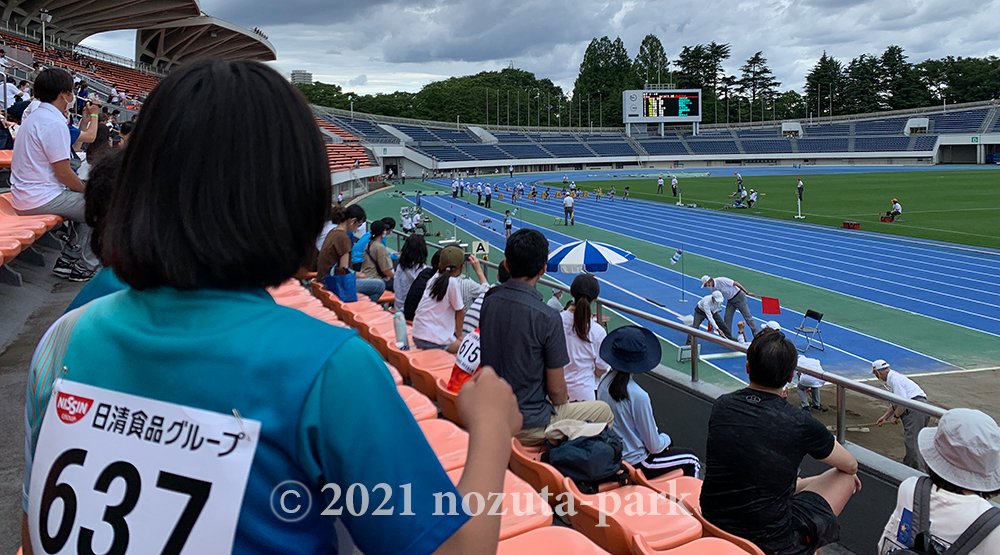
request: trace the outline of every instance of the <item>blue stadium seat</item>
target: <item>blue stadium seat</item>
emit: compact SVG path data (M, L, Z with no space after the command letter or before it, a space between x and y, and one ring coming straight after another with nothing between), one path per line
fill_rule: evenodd
M799 152L806 153L831 152L848 152L848 138L836 138L822 139L818 138L816 139L798 139L797 142Z
M901 134L907 118L889 118L891 119L860 121L855 123L855 135L886 135Z
M855 139L855 152L873 152L896 151L907 151L910 141L910 137L859 137Z
M977 109L929 116L933 126L928 130L937 133L969 132L970 133L978 131L990 109L988 108Z
M546 142L542 146L554 156L558 158L573 157L592 157L595 155L583 144L578 142L572 143L552 143Z
M492 145L463 145L456 148L461 150L473 158L481 160L504 160L509 159L509 155L507 153Z
M466 131L464 130L457 130L428 128L428 130L442 140L449 143L479 143L478 139Z
M414 126L394 125L395 128L404 133L416 141L438 142L441 140L427 129L428 128Z
M375 124L371 122L360 120L354 120L336 117L324 117L330 122L350 132L356 136L370 142L398 142L398 139L384 132Z
M739 138L768 137L780 137L780 128L775 127L773 128L741 130L737 131L737 135Z
M850 130L849 124L828 124L824 125L807 126L803 129L806 136L835 136L848 135Z
M786 139L750 139L742 141L744 149L748 154L788 153L792 153L790 140Z
M510 157L520 159L549 158L551 155L538 146L533 144L504 144L499 148L508 154Z
M736 142L732 140L689 140L688 145L695 154L739 154Z
M633 148L628 144L624 142L605 142L592 142L588 144L599 156L636 156L637 154Z
M531 142L527 135L515 133L498 133L494 132L493 134L501 143L508 142L520 143L524 143Z
M916 151L933 151L938 138L936 135L921 135L916 138L914 149Z
M676 141L641 141L640 145L651 155L677 154L684 155L689 154L683 143Z
M445 147L433 147L413 148L416 150L443 161L464 161L473 160L474 158L452 146L447 146Z

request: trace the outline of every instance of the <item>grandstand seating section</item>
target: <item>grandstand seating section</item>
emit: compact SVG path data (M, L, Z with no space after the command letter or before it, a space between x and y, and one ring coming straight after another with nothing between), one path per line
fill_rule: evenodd
M689 140L688 145L695 154L739 154L739 150L735 141L729 140Z
M324 119L350 132L363 140L370 142L384 143L385 142L395 143L399 142L397 138L386 133L379 128L377 124L364 120L350 119L331 116L324 116Z
M504 159L510 157L507 153L493 145L463 145L456 147L460 150L472 157L478 159Z
M706 523L697 512L697 501L685 511L679 508L684 496L697 496L701 488L700 480L671 473L649 481L638 471L629 467L630 481L624 485L613 482L602 485L599 493L585 496L555 468L539 460L541 450L524 446L512 438L513 453L504 480L504 492L518 495L518 512L512 510L513 495L506 495L502 507L508 509L501 519L499 554L510 555L562 552L623 555L664 552L671 548L688 555L707 553L715 555L759 555L760 551L747 541L726 534ZM457 483L463 472L469 445L469 435L457 421L456 396L445 388L455 357L443 351L399 350L396 346L392 316L379 305L366 299L351 303L342 302L315 279L311 283L312 295L294 279L269 291L277 303L297 309L336 326L353 328L383 356L401 397L450 478ZM658 514L645 513L633 516L625 510L606 515L609 526L599 526L596 500L602 497L618 498L623 506L634 498L627 495L640 492L643 499L657 502ZM568 491L576 497L578 515L568 517L573 529L553 525L553 513L538 493L548 486L549 504L556 505L566 500L558 494ZM591 510L581 510L580 500L596 501ZM439 418L433 400L436 396L444 418ZM412 344L411 328L408 323L407 335ZM656 497L656 492L663 492L667 497ZM612 499L606 507L615 506Z
M791 147L791 141L787 139L751 139L742 141L744 149L747 154L787 153L792 152Z
M776 137L780 136L780 128L772 127L773 128L741 130L737 131L737 136L740 138L769 137Z
M974 133L979 130L989 112L988 108L954 112L943 114L933 115L929 117L931 124L929 131L937 133L962 132Z
M689 154L683 143L679 141L660 141L640 141L640 145L651 155L677 154L681 155L685 155Z
M829 124L827 125L807 126L803 128L804 134L807 137L812 136L835 135L837 136L848 135L850 131L850 124Z
M600 141L602 142L590 142L589 147L600 156L636 156L637 154L630 144L623 142Z
M921 135L916 137L915 145L913 149L915 151L929 151L933 150L937 142L938 138L936 135Z
M578 142L572 143L562 143L556 142L552 143L543 144L543 147L551 153L555 157L592 157L596 155L583 144Z
M512 158L521 159L529 159L536 158L540 159L549 158L551 155L537 145L531 144L503 144L500 148Z
M848 138L829 138L805 139L799 138L797 142L798 151L805 153L834 152L846 152L848 149Z
M159 83L160 77L99 59L84 56L80 56L81 63L76 62L72 53L50 47L42 54L39 43L8 33L0 33L0 37L10 45L32 52L36 59L44 65L51 67L61 67L68 70L75 70L85 78L95 78L109 85L117 85L119 91L128 90L130 97L140 96L145 97ZM96 69L92 72L87 66L92 63Z
M873 120L859 121L855 123L855 133L858 135L891 135L903 133L903 128L908 118L891 118L882 120Z
M871 152L894 151L906 151L909 145L910 137L859 137L855 139L855 152Z

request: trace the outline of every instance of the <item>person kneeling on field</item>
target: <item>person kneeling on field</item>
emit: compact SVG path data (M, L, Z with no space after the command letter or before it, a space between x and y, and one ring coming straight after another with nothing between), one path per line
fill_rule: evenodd
M747 368L750 384L747 388L721 396L715 401L709 422L706 475L700 498L703 516L724 531L751 540L767 555L809 555L824 545L839 541L838 517L851 497L861 489L857 461L832 435L823 424L782 397L781 391L792 380L797 360L796 347L779 331L762 330L747 350ZM834 467L819 475L807 478L796 478L805 455Z
M892 198L892 209L886 214L891 217L891 221L895 221L897 217L901 216L902 211L901 206L896 198Z
M637 326L625 326L612 331L600 345L600 357L612 367L603 377L597 387L597 398L610 406L615 418L615 431L622 439L624 445L622 460L636 468L641 469L646 478L653 478L681 468L686 476L700 477L701 463L693 451L672 446L670 435L658 431L648 393L632 379L632 375L646 373L660 364L661 348L659 341L651 331Z

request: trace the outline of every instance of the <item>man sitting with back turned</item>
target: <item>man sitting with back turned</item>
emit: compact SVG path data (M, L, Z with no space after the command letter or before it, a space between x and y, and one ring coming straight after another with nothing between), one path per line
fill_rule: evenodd
M545 271L548 254L548 241L538 230L523 229L516 232L506 241L505 262L511 277L501 288L484 299L479 322L481 339L482 364L493 366L499 375L513 387L523 418L523 428L516 436L525 445L540 445L544 440L544 430L552 422L569 419L612 424L613 416L608 404L598 401L568 403L568 394L563 368L569 361L562 321L557 311L547 306L535 287Z
M794 346L781 332L763 329L750 345L747 354L747 368L750 380L750 387L719 397L715 402L709 422L706 475L700 498L702 512L706 519L726 531L752 541L767 555L807 555L839 539L838 516L854 493L860 491L861 483L857 476L858 462L830 433L823 425L809 414L792 406L781 395L782 388L791 381L796 366L797 352ZM818 476L801 479L796 477L805 454L833 467Z

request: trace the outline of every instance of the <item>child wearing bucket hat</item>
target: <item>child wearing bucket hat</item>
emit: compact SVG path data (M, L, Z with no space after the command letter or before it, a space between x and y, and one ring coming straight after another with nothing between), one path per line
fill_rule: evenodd
M991 417L977 410L953 409L944 414L937 428L926 428L920 431L918 441L920 452L927 465L929 477L929 518L931 539L941 553L953 545L955 552L967 555L1000 554L1000 510L993 507L987 498L1000 493L1000 428ZM922 529L914 510L914 502L921 494L922 478L911 477L900 484L896 506L878 543L878 551L880 555L913 546ZM963 535L969 537L981 523L981 539L978 544L968 543L962 551L957 549Z
M570 402L596 400L597 379L610 369L607 363L602 359L599 352L602 343L607 336L605 329L593 321L592 303L598 299L600 292L599 281L592 274L581 274L576 277L571 285L571 294L573 301L570 309L560 312L570 362L564 366L564 374Z
M457 352L462 334L462 326L464 318L464 305L458 279L465 262L465 252L459 247L451 245L441 251L437 269L437 275L428 280L413 319L412 336L417 347L423 349L444 349L450 352Z
M615 432L622 438L624 446L622 460L642 471L647 478L653 478L681 468L686 476L701 477L701 462L693 451L673 446L669 435L658 431L648 393L632 379L632 375L646 373L659 365L661 357L661 346L655 335L649 330L636 326L625 326L612 331L601 344L599 356L611 366L611 370L603 376L597 390L597 398L610 406L615 418Z

